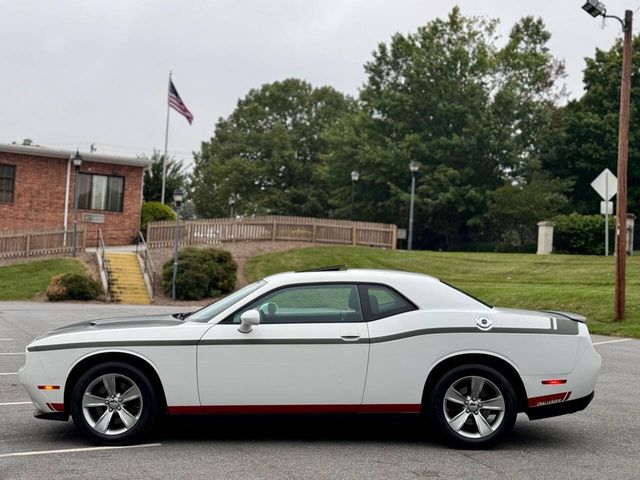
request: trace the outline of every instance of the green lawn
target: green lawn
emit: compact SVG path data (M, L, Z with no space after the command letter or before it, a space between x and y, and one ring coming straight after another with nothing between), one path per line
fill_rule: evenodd
M250 258L246 267L247 278L254 280L276 272L343 264L355 268L377 268L410 271L430 274L459 287L487 302L498 306L532 309L552 309L578 312L587 316L591 333L640 337L640 258L631 256L627 265L627 320L613 323L614 267L614 257L563 255L540 256L528 254L466 253L419 251L421 252L394 251L360 247L314 247L263 255Z
M0 300L28 300L39 294L44 294L50 281L52 276L67 273L84 273L85 269L84 265L80 260L66 259L50 259L40 261L4 266L0 266Z

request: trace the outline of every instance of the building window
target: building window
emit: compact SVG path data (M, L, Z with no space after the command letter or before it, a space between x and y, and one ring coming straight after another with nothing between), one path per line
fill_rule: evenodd
M78 209L97 210L116 212L122 212L123 207L124 185L124 177L80 173L78 176L79 188Z
M0 203L12 203L14 199L15 179L15 166L12 165L0 164Z

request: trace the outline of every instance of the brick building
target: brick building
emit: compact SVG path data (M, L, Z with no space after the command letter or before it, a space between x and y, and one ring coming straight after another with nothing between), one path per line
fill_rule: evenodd
M75 181L74 165L71 158L76 152L43 147L0 144L0 233L73 230L73 208ZM87 245L95 244L98 227L102 230L106 245L120 245L132 243L139 228L141 211L143 176L144 168L150 164L149 160L143 159L81 152L82 163L79 169L79 192L78 227L87 229Z

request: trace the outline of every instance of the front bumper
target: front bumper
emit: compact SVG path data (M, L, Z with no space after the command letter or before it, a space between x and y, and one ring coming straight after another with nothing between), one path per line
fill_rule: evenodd
M552 404L529 408L525 412L530 420L534 420L568 414L574 413L585 409L592 400L594 396L593 390L590 394L584 397L572 400Z

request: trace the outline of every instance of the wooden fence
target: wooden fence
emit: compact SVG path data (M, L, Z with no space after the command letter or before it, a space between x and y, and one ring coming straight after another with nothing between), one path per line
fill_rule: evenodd
M216 244L239 241L247 242L260 241L297 241L319 243L370 246L396 249L397 226L391 224L299 217L277 216L261 216L256 217L233 219L208 219L180 222L180 245ZM175 243L176 229L176 222L153 222L148 225L147 234L147 242L150 248L172 247Z
M72 231L48 231L50 232L23 233L5 234L0 237L0 258L19 257L71 253L72 249ZM82 252L85 248L85 231L80 229L77 233L77 251Z

